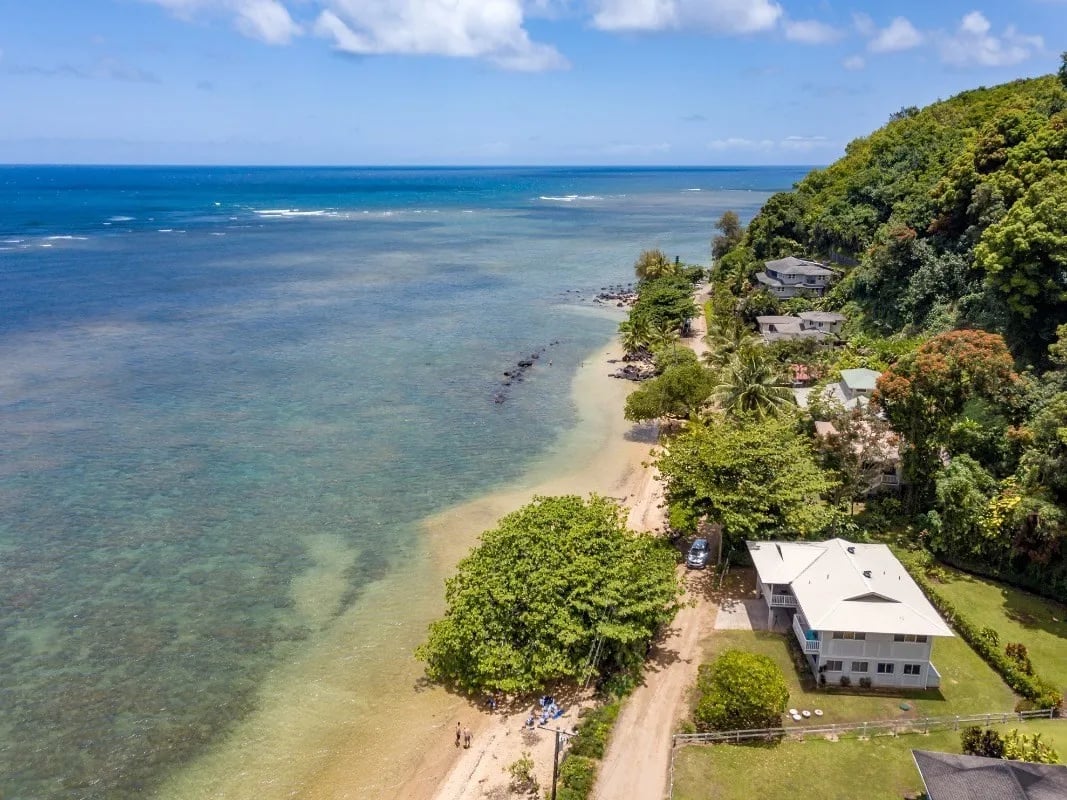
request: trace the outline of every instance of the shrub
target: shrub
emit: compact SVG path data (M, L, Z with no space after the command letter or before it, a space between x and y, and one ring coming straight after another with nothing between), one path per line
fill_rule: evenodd
M571 740L570 751L572 755L598 759L602 758L605 752L606 744L621 707L617 701L592 710L584 716L579 724L577 733Z
M559 776L559 789L557 793L559 800L586 800L590 793L595 782L597 765L596 760L585 757L569 754L560 765Z
M1018 729L1012 729L1003 739L1004 758L1044 764L1059 764L1059 758L1058 753L1048 745L1041 741L1041 733L1035 733L1031 735L1022 734Z
M1005 745L1004 741L998 732L992 729L984 729L978 726L971 726L963 729L961 733L961 747L963 754L968 755L992 758L1005 758Z
M697 682L698 700L694 715L697 726L701 731L777 727L787 704L789 695L784 675L776 663L769 657L735 650L726 650L711 665L701 665Z
M986 642L989 647L996 648L999 644L999 635L997 631L990 627L983 627L978 633L979 638L980 638Z
M869 677L861 677L859 680L859 686L866 689L871 688L872 684L872 679Z
M842 687L849 687L851 684L851 678L847 675L841 675L839 682Z
M1018 666L1019 670L1028 675L1033 675L1034 671L1031 660L1028 655L1028 651L1024 643L1008 643L1005 648L1006 655L1010 659Z
M508 767L508 771L511 776L511 787L513 791L521 793L533 793L538 789L538 782L534 773L534 762L529 752L524 751L519 758Z

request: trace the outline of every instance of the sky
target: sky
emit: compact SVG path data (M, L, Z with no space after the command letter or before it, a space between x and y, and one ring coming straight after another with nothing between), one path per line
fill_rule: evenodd
M1054 72L1067 45L1067 0L897 0L893 2L822 0L0 0L0 163L400 165L818 165L838 158L849 141L879 127L900 107L925 104L969 88Z

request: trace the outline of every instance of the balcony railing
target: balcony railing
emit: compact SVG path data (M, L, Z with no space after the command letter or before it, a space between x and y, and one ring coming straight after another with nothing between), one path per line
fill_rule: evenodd
M771 607L796 607L797 605L796 597L792 595L780 594L772 594L771 601Z
M801 614L797 613L793 618L793 627L795 634L802 649L806 654L818 654L820 651L820 643L815 632L806 629L801 621Z

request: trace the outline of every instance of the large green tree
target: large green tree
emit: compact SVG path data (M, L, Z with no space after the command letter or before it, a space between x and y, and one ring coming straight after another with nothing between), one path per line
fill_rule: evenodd
M670 275L677 274L678 269L660 249L649 249L641 252L634 265L635 276L641 281L653 280Z
M674 363L666 367L661 374L645 382L627 397L624 410L625 418L634 422L662 418L686 419L701 409L711 395L715 380L711 372L693 359Z
M712 239L712 257L716 262L729 252L741 242L744 234L744 229L736 212L728 210L715 222L715 228L720 232Z
M1012 358L1001 336L976 330L959 330L935 336L922 344L916 351L906 354L878 380L876 399L892 426L903 437L902 454L914 505L930 497L933 475L941 465L941 455L948 442L953 423L959 418L969 401L978 397L997 403L1016 381Z
M736 650L726 650L713 663L702 665L699 671L697 685L698 700L694 713L695 722L700 731L751 729L778 727L788 702L789 694L784 675L780 667L768 656Z
M458 565L457 574L446 582L447 613L430 626L428 639L416 652L426 663L428 677L468 692L497 691L509 694L527 694L559 682L575 683L594 677L637 668L643 661L648 641L673 615L677 603L676 554L659 539L627 531L616 503L601 497L542 497L500 520L496 528L483 534L479 546Z
M721 418L690 424L659 453L655 463L665 480L672 527L692 531L702 516L722 525L728 548L740 551L746 539L813 538L831 528L836 512L822 499L835 485L831 476L816 464L809 442L798 434L790 421L770 417L762 420Z

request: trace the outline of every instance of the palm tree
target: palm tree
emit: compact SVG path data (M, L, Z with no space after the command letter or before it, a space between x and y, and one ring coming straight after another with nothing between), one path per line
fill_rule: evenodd
M648 349L654 337L654 333L648 319L643 316L635 317L632 313L629 318L621 323L619 329L622 345L627 354L634 355Z
M676 267L661 250L656 249L642 251L634 265L636 277L640 280L653 280L675 272Z
M782 380L774 362L762 352L753 348L744 348L735 353L722 371L712 394L712 400L722 409L733 416L750 415L760 418L780 415L795 402L790 388Z
M756 345L757 339L740 321L734 318L713 322L704 338L708 350L704 353L703 358L706 365L717 370L723 369L738 352L751 349Z

